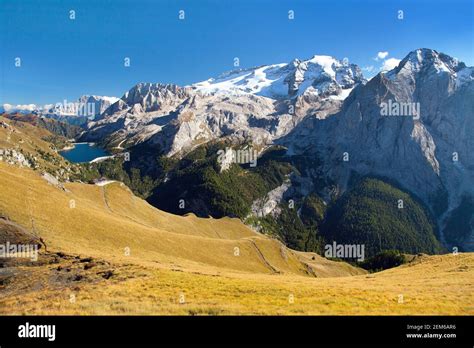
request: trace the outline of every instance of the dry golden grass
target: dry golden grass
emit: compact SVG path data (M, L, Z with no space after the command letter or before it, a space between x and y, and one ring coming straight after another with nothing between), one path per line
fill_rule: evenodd
M116 182L103 187L76 183L65 185L67 191L50 185L33 171L6 165L2 163L0 167L2 197L0 201L0 212L43 238L50 249L65 251L70 253L88 255L116 261L129 262L146 265L154 264L166 267L179 267L200 270L205 269L214 273L223 269L255 273L280 273L309 274L311 266L297 253L286 248L278 241L254 232L241 223L238 219L202 219L191 215L183 217L165 213L154 208L144 201L132 195L128 188ZM334 262L316 256L320 261L320 265L328 265L329 269L313 270L314 273L324 277L324 272L339 275L358 274L362 271L344 263ZM74 203L75 208L70 208L71 199Z
M386 271L377 274L329 278L315 278L287 275L241 274L226 273L219 276L146 267L123 267L116 270L120 280L91 284L81 284L65 289L43 289L0 299L0 314L103 314L222 315L236 314L251 315L397 315L429 315L474 315L473 280L474 255L468 254L427 257L420 263ZM44 268L37 271L47 278L48 270ZM76 296L76 303L69 302L71 293ZM41 275L34 275L29 281L40 279ZM403 303L399 303L399 295L403 295Z

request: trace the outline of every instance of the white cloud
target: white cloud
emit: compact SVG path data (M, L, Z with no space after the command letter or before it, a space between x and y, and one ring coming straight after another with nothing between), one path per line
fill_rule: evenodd
M389 52L385 51L381 51L379 52L378 52L376 57L373 59L376 61L385 59L389 54Z
M13 107L13 105L9 104L3 104L2 106L3 110L7 111L6 112L12 109Z
M373 71L375 70L373 69L375 69L373 65L371 65L369 66L363 67L362 70L365 71L369 72L369 73Z
M5 113L6 112L29 112L33 111L38 107L34 104L16 105L8 104L3 104L2 107Z
M380 70L383 71L387 71L391 70L397 66L400 62L402 60L395 58L388 58L390 59L386 59L383 63Z

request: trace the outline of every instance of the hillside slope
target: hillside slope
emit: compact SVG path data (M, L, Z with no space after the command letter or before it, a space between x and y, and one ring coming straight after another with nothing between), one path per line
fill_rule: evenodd
M291 251L278 242L253 232L236 219L200 219L191 215L180 217L158 211L142 200L133 196L127 188L115 183L104 186L66 183L66 190L52 186L31 170L18 168L0 163L0 213L41 237L47 246L47 251L43 250L38 262L20 262L2 265L0 276L0 314L287 314L474 314L474 254L467 254L417 257L407 265L370 275L345 263L326 260L314 254ZM69 208L70 199L75 199L75 208ZM234 256L235 247L240 248L240 256ZM403 295L403 303L399 303L399 295ZM129 257L123 250L129 247Z
M66 161L58 152L58 145L62 145L66 143L68 139L52 133L40 125L36 125L28 115L21 121L16 117L10 116L12 119L0 115L0 161L14 165L31 168L42 173L48 173L62 180L67 180L70 174L77 172L77 168Z
M254 232L241 223L238 219L201 219L191 215L185 217L177 216L159 211L132 194L129 189L119 183L112 183L106 186L88 185L80 183L66 183L63 188L52 185L32 171L0 164L1 184L0 213L42 237L49 249L106 258L143 264L156 263L167 265L187 266L191 268L216 267L230 270L257 273L291 273L304 275L311 273L295 252L288 249L279 242ZM335 274L354 274L360 271L347 265L334 263ZM130 257L124 254L127 247L130 251ZM237 247L239 256L233 256ZM331 267L332 263L321 259Z
M363 178L344 194L329 211L322 229L322 233L327 240L333 240L343 244L361 243L365 245L366 255L373 255L384 250L393 249L412 254L426 252L431 254L440 253L442 249L435 235L435 224L431 217L421 203L412 198L409 193L404 192L397 188L376 178Z
M0 314L247 314L474 314L474 255L468 254L417 257L408 265L371 275L344 262L330 261L316 254L292 251L276 240L253 231L236 218L204 219L192 215L178 216L160 211L134 195L126 186L118 182L103 183L99 185L55 181L41 174L44 170L1 159L0 166L0 242L31 243L41 246L38 260L19 258L0 258ZM4 148L21 150L26 153L42 151L49 154L37 162L43 167L49 165L52 172L68 167L29 124L15 125L3 120L0 130L0 145Z

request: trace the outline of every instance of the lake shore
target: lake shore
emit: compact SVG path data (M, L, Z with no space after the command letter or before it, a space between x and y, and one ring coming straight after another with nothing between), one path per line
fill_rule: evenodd
M95 143L83 142L79 142L77 143L70 143L61 150L59 152L64 158L73 163L98 162L106 159L110 157L110 154L105 150L99 147L95 146Z
M95 146L95 143L91 142L71 142L71 143L58 151L68 151L73 149L77 146L76 145L88 144L90 146Z
M75 144L70 144L66 146L59 150L60 151L67 151L71 150L75 148Z

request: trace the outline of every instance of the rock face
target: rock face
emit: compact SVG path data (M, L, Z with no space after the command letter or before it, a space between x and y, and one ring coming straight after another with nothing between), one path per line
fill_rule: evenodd
M12 165L18 165L21 167L31 167L30 163L22 153L17 151L13 149L4 149L0 148L0 160Z
M264 147L294 128L303 117L317 110L322 117L335 111L354 86L365 82L358 67L327 56L316 56L306 61L295 60L291 63L265 66L244 70L231 71L216 78L185 87L170 85L143 83L136 85L97 119L89 124L83 140L90 141L101 141L110 146L131 146L144 142L159 147L162 152L167 155L183 154L201 144L217 138L227 137L239 142L250 141L257 147Z
M313 155L322 160L324 174L336 182L340 191L345 191L352 172L364 175L380 175L397 181L404 187L419 196L432 210L438 218L442 233L445 220L451 211L459 206L463 196L474 196L474 123L474 76L473 69L444 54L428 49L420 49L410 53L396 68L386 73L377 75L365 85L358 86L345 101L339 112L323 120L309 116L289 134L278 142L288 147L289 153ZM462 247L467 250L474 250L467 237Z
M286 193L289 191L291 184L290 180L286 180L282 185L278 187L267 193L267 194L264 198L256 200L252 205L251 212L252 210L252 215L259 217L263 217L271 213L273 216L277 216L280 214L280 210L278 206L283 200Z
M117 102L118 98L112 97L89 95L84 95L74 102L63 101L55 104L53 107L46 110L40 110L36 112L42 116L76 125L84 125L89 121L94 119L103 113L113 104Z
M281 144L288 148L288 155L302 155L317 158L322 167L302 174L299 180L316 182L323 175L329 183L318 193L326 199L344 192L353 173L382 176L395 181L424 201L438 220L442 240L448 246L452 244L444 239L443 231L453 211L457 209L465 196L474 197L474 69L446 55L430 49L418 49L408 54L394 70L379 74L368 82L363 77L358 66L326 56L315 56L311 59L228 72L218 77L185 87L170 85L143 83L136 85L99 117L88 125L88 130L83 136L84 141L99 141L111 147L125 148L144 143L156 147L158 153L181 156L201 144L217 139L229 139L238 142L250 141L259 151L271 144ZM467 250L474 250L473 215L466 218L471 232L462 238L461 247Z
M100 96L90 95L85 95L78 99L78 105L94 105L93 110L93 115L91 115L91 118L95 118L105 112L108 108L119 100L119 98L115 97Z

